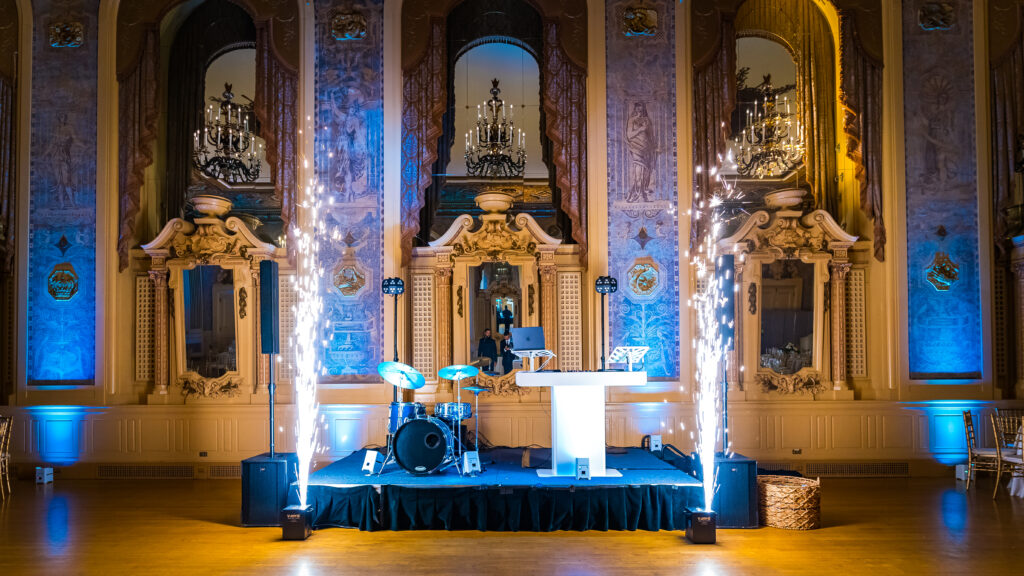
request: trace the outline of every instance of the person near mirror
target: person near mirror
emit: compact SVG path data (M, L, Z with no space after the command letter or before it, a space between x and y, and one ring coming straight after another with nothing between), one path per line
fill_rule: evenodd
M477 358L485 358L489 361L484 367L484 372L492 372L495 366L498 354L497 348L497 344L492 337L491 329L488 328L484 330L483 335L478 344L477 353Z
M511 328L514 320L514 313L505 305L498 315L498 322L500 330L503 334L509 334Z
M513 344L510 333L506 331L500 344L503 372L503 374L508 374L512 371L514 359Z

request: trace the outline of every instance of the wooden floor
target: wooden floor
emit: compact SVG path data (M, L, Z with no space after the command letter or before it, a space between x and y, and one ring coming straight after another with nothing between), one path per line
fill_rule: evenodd
M307 542L280 542L280 529L239 528L240 486L239 481L129 481L65 480L44 488L20 481L0 512L0 574L279 574L514 574L522 576L537 574L852 574L1019 573L1024 557L1024 500L1003 495L993 503L988 480L968 494L950 478L823 481L823 529L806 532L774 530L719 530L717 546L690 545L680 533L620 532L600 533L363 532L341 529L318 530Z

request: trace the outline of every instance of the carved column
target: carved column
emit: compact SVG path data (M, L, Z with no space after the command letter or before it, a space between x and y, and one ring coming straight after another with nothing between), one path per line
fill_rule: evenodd
M1024 397L1024 259L1023 255L1018 254L1015 248L1011 265L1014 276L1014 282L1013 291L1015 316L1014 321L1017 353L1016 372L1016 398Z
M442 368L451 364L452 360L452 279L453 271L451 267L436 268L435 275L435 296L436 332L437 369Z
M149 274L154 286L154 394L167 395L168 391L169 370L168 359L169 352L168 331L169 314L168 303L168 270L163 268L149 270Z
M540 279L541 303L540 309L541 317L541 325L544 329L546 346L547 350L558 350L557 336L558 330L556 308L557 296L556 292L557 286L557 268L552 264L541 264L539 268ZM548 366L557 367L557 357Z
M831 300L830 304L831 320L831 342L832 346L831 367L833 386L836 390L847 390L846 375L846 279L852 263L841 261L832 261L830 265L831 277Z

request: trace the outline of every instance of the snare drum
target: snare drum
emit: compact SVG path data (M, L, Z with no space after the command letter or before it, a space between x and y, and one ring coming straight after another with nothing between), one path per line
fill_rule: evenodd
M390 405L388 429L388 433L394 435L402 425L409 420L421 418L426 418L426 412L424 404L416 402L392 402Z
M434 408L434 416L440 418L451 421L463 420L472 418L472 405L468 403L445 402L436 404Z

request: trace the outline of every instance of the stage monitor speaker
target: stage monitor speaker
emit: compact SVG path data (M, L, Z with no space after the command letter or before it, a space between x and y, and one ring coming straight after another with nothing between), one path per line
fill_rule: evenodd
M260 321L261 353L266 354L280 354L279 331L279 294L278 263L271 260L262 260L259 267L260 275Z
M575 478L578 480L590 480L591 478L589 462L589 458L576 458L576 473Z
M278 453L272 458L266 453L242 461L242 526L279 526L281 511L288 503L288 490L290 485L297 480L297 456L293 453Z
M463 473L477 474L481 472L481 467L478 452L474 451L466 451L463 456Z
M660 435L650 435L650 452L659 452L663 451L662 436Z
M375 450L367 450L363 460L362 470L368 474L366 475L372 475L375 471L376 465L382 461L382 457L381 453Z
M722 299L719 315L722 319L722 324L720 328L720 332L723 342L729 350L734 349L735 329L735 274L734 255L720 255L715 269Z

